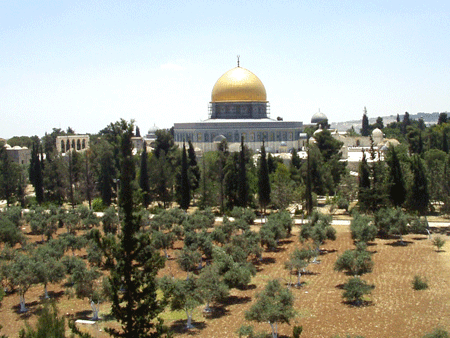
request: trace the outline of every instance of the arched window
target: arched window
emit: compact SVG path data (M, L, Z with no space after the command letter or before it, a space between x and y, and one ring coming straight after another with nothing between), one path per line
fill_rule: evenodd
M82 149L85 149L86 147L86 141L84 138L82 141Z
M70 150L70 142L68 139L66 142L66 151Z
M63 140L61 140L61 152L63 152L64 154L65 150L65 144Z
M72 140L71 144L71 148L74 149L75 149L75 140Z
M81 143L79 138L77 141L77 149L78 151L81 150Z

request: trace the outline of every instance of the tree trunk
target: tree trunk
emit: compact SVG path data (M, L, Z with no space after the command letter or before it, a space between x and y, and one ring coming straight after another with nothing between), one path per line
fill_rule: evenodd
M100 307L99 301L96 305L94 301L90 301L92 302L90 303L93 313L92 321L93 320L99 320L98 313L99 315L99 305Z
M189 314L189 311L185 310L187 317L187 323L186 327L187 329L191 329L195 327L192 324L192 310Z
M27 308L25 306L25 299L23 294L20 294L20 311L18 312L23 313L27 311Z
M275 327L273 323L269 322L270 325L272 330L272 338L276 338L278 337L277 332L277 327Z
M299 269L298 273L297 286L300 287L301 285L300 279L301 277L301 273Z
M44 287L44 297L45 299L49 299L48 293L47 290L47 284L45 284Z

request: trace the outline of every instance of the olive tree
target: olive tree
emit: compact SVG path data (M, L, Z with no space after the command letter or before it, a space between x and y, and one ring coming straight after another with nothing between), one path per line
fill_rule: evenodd
M289 289L283 287L278 280L270 280L263 291L256 296L257 300L245 314L246 321L268 322L272 330L272 338L278 338L278 323L285 323L289 324L289 320L294 317L295 313L293 306L294 300L293 295Z

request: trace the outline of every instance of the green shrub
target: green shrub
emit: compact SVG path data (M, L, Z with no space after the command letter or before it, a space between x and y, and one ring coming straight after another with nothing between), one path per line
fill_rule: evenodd
M450 334L448 332L441 328L436 328L434 331L423 336L422 338L450 338Z
M95 198L92 202L92 208L94 212L101 212L105 210L106 206L101 198Z
M410 232L416 234L428 234L427 229L427 223L423 220L418 217L415 217L410 223Z
M148 207L148 212L149 210L150 214L154 214L155 215L159 214L165 210L165 209L159 206L154 206L149 208Z
M441 237L439 236L435 236L432 241L432 244L436 247L438 252L442 250L441 249L444 245L445 244L445 240Z
M62 338L66 338L65 331L65 320L64 316L59 316L55 303L45 304L39 315L36 325L36 327L34 330L27 322L25 328L21 329L19 333L19 337L24 338L47 337Z
M334 270L339 271L346 271L350 275L360 275L371 272L374 264L371 257L371 253L366 250L366 245L362 242L358 242L356 250L346 250L343 254L339 256L334 265Z
M255 219L256 219L256 215L253 210L249 208L235 207L231 210L230 215L231 217L243 219L246 223L250 225L253 224Z
M293 329L293 338L299 338L303 330L303 327L301 326L294 326Z
M376 236L378 231L376 226L371 222L372 220L371 218L365 215L362 215L356 212L354 212L353 216L353 220L351 221L350 228L352 235L352 239L357 242L366 242L373 241Z
M404 234L406 234L409 229L407 226L408 221L407 217L401 208L383 208L375 212L374 223L378 230L378 235L384 237L391 235L399 235L400 237Z
M348 199L342 196L338 196L336 203L338 208L341 209L345 209L347 212L349 207L349 203Z
M415 290L423 290L428 288L428 285L426 279L422 279L420 276L416 275L415 275L412 283L414 291Z
M347 283L344 284L344 290L343 296L348 302L353 304L357 306L362 305L364 295L370 294L374 286L368 284L364 281L358 277L354 277L349 279Z

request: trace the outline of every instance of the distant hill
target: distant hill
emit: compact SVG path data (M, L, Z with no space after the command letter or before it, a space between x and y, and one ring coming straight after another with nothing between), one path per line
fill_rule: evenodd
M332 129L337 129L341 132L349 129L353 126L356 132L360 132L359 131L361 127L362 121L361 119L359 120L354 120L343 122L331 122L330 125ZM423 113L422 112L415 114L410 114L410 119L416 120L422 118L427 126L432 125L437 123L439 116L440 112L428 113ZM382 116L383 121L384 125L386 125L392 122L396 121L397 117L396 115L391 115L389 116ZM376 122L377 117L369 117L369 123L372 124ZM400 120L404 120L403 119L404 114L399 114ZM446 112L449 117L450 119L450 112Z

